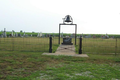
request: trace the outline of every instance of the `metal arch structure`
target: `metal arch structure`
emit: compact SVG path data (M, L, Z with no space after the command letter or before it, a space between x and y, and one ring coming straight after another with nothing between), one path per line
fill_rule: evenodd
M58 44L60 44L60 37L61 25L75 25L75 46L76 44L76 40L77 28L77 24L68 24L62 23L64 24L60 23L59 26L59 39Z

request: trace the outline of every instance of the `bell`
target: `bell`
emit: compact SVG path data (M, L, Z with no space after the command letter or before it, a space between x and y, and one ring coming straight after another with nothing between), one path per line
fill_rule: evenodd
M65 18L65 22L72 22L72 19L70 15L67 15Z

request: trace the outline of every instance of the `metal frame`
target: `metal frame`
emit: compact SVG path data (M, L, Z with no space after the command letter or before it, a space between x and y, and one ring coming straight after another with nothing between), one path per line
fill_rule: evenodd
M59 24L59 37L58 44L60 44L60 35L61 25L75 25L75 46L76 44L76 40L77 28L77 24Z

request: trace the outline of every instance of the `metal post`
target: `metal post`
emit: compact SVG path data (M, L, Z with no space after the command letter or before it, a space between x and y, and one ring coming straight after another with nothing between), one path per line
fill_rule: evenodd
M80 37L79 48L79 54L82 54L82 37Z
M0 37L0 44L1 42L1 35Z
M58 42L59 40L58 44L60 44L60 23L59 26L59 39Z
M116 41L115 52L115 57L117 53L117 39L116 37Z
M75 23L75 46L76 44L76 37L77 29L77 25Z
M50 39L49 46L49 53L52 53L52 37L50 35L49 41Z

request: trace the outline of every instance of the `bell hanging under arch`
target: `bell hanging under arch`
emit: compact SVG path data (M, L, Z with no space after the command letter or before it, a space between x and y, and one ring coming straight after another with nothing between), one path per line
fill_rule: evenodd
M64 24L65 22L69 23L73 23L72 17L70 15L66 15L64 19Z

